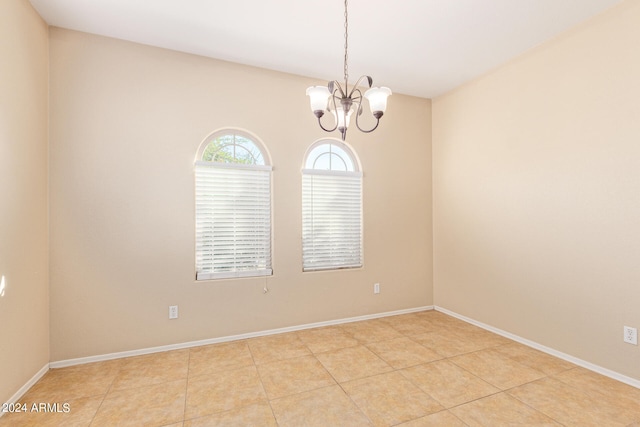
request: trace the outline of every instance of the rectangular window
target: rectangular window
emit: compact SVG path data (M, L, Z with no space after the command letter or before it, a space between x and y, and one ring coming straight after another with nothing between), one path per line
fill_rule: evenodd
M303 174L302 214L303 218L303 270L307 271L361 267L363 262L362 249L362 173L314 170L304 169Z
M202 161L198 161L195 168L196 184L196 280L271 275L271 166L244 165L236 164L231 165Z

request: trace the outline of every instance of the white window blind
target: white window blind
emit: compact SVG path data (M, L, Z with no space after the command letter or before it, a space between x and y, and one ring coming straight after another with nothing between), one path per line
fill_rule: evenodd
M271 166L225 164L203 161L198 161L195 166L196 184L196 280L221 278L271 275Z
M361 267L363 262L362 251L362 174L358 172L342 172L304 169L303 174L303 204L302 208L303 220L303 271Z

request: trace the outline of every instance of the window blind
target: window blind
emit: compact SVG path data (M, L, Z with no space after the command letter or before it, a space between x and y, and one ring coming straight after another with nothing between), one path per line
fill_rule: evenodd
M271 166L255 166L231 165L208 162L196 162L195 172L196 180L196 280L223 278L271 275Z
M309 170L304 169L303 174L303 204L302 208L303 222L302 236L303 240L303 270L308 271L330 269L362 267L362 174L358 172L344 172Z

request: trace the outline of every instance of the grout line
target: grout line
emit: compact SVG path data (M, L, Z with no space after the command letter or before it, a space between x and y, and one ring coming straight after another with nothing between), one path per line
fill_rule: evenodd
M110 392L122 368L118 368L118 371L117 371L103 396L99 406L98 407L89 424L90 427L94 422L106 399L107 396Z
M537 408L518 398L518 397L508 393L508 391L521 386L516 386L504 391L504 392L508 396L518 401L533 410L537 412L542 414L555 422L563 426L565 425L565 424L556 419L549 414L548 414L541 409ZM536 381L532 381L526 384L530 384L530 383L538 381L537 379Z
M275 414L273 407L271 404L271 400L268 395L264 383L262 376L260 373L259 366L256 362L253 352L249 343L250 339L247 342L247 347L251 355L258 378L267 403L269 407L274 420L278 426L279 424ZM287 359L281 359L284 360L289 360L293 358L289 358Z
M187 371L186 376L185 393L184 406L183 411L182 424L184 425L186 418L187 403L189 383L189 375L191 355L191 349L189 349L189 351L187 359Z

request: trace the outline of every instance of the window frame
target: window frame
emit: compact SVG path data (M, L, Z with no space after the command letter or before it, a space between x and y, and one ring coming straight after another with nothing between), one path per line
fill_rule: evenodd
M222 128L210 133L199 145L194 163L194 200L195 238L194 253L195 281L200 282L214 280L273 276L273 229L274 225L273 216L273 168L270 154L264 142L254 134L246 130L235 128ZM268 246L266 267L253 269L237 269L237 265L232 263L232 269L228 271L202 271L203 267L199 261L201 254L199 246L202 240L199 236L199 226L202 220L199 216L198 200L200 188L198 181L200 168L212 168L218 171L228 170L232 175L236 171L240 174L247 173L268 173L267 185L268 189L264 196L268 195L268 208L265 213L269 220L268 233L268 239L263 239L262 243ZM265 165L209 161L202 159L206 150L214 140L227 135L239 136L248 140L258 149ZM210 264L214 263L213 259Z
M340 140L332 138L324 138L312 143L307 150L303 159L302 179L302 272L329 271L363 268L364 264L364 233L363 210L363 175L360 161L354 149L346 143ZM357 178L358 208L349 210L348 213L357 213L359 235L357 249L358 262L354 263L341 262L329 264L325 264L317 260L308 260L310 252L316 251L314 247L307 249L309 237L306 237L308 226L305 222L308 217L308 199L306 183L314 177L327 180L331 186L331 178L335 178L333 185L342 180L339 187L351 187L350 191L354 191L353 184L349 185L348 181ZM332 154L331 145L338 146L349 158L353 170L310 169L306 167L310 162L310 157L317 148L324 145L330 145L328 153ZM319 158L328 152L318 154L312 163L315 164ZM348 215L343 221L354 223ZM333 235L350 234L347 232L338 232ZM320 259L337 258L341 258L330 256ZM339 247L333 242L331 248ZM312 186L311 191L315 191Z

